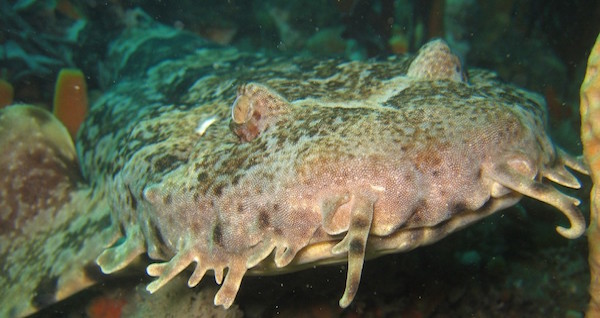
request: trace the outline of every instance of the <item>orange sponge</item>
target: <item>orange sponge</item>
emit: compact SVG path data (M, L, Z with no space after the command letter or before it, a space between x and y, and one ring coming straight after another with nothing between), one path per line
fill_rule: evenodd
M53 113L65 126L74 141L78 130L86 115L88 108L87 88L83 73L77 69L63 69L59 72L56 83L53 107Z
M87 309L87 313L89 317L94 318L117 318L121 317L122 308L126 303L126 301L122 299L107 297L109 296L99 296L93 300Z

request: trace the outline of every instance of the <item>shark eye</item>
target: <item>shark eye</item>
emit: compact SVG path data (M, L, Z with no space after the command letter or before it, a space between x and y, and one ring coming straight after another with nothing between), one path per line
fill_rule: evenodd
M256 83L248 83L239 87L236 98L232 105L232 115L231 128L236 135L244 142L248 142L254 139L272 124L280 119L281 115L288 111L289 103L287 100L273 90L263 85Z
M244 95L238 95L235 100L232 107L232 119L235 124L242 124L247 122L251 118L253 111L253 106L251 100L248 96Z

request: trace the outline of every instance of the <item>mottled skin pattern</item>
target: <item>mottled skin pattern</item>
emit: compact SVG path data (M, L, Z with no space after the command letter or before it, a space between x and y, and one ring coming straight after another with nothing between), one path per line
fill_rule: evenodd
M566 237L578 237L585 228L575 200L540 182L542 175L569 186L578 187L578 181L563 168L565 163L584 171L578 162L557 152L544 132L545 110L539 97L495 80L492 74L474 71L468 84L456 57L439 40L426 46L415 60L398 58L367 63L294 59L272 59L209 46L169 30L155 29L131 37L148 39L137 47L114 44L113 55L124 56L119 67L120 84L97 104L83 128L79 148L85 172L112 193L113 218L119 222L124 241L105 251L97 261L107 274L126 266L135 256L146 251L151 258L166 261L148 266L148 273L159 278L147 287L153 293L191 263L196 263L188 285L195 286L208 270L214 270L217 282L222 283L224 269L228 271L214 304L230 307L246 271L258 265L258 271L287 270L314 261L347 258L349 263L347 287L339 305L347 307L356 293L364 257L391 251L404 250L437 240L457 228L517 201L520 193L554 204L568 216L573 227L559 230ZM157 54L157 64L139 69L137 56L154 56L158 36L182 50L171 51L176 57ZM146 83L139 86L140 70Z
M108 227L111 223L108 204L100 189L91 189L85 183L79 171L74 147L68 132L51 114L37 107L17 105L0 111L0 147L3 151L0 157L0 217L0 317L10 317L23 316L66 297L94 283L100 273L92 261L102 250L110 236Z
M348 280L340 305L348 307L357 291L364 259L432 243L456 230L518 201L523 194L554 205L568 217L571 227L556 229L567 238L580 237L586 226L576 206L580 202L557 191L548 181L575 188L580 184L565 166L585 172L583 164L554 147L545 132L545 106L539 96L501 82L490 72L471 70L468 79L459 62L441 40L425 46L416 58L392 58L366 62L322 61L300 58L274 58L213 46L194 36L160 26L129 29L111 47L110 58L114 81L118 83L97 101L79 133L77 148L83 175L98 196L104 193L111 210L114 235L96 261L105 273L116 272L144 252L157 262L148 266L147 273L158 278L147 287L153 293L190 264L196 263L187 284L194 287L208 270L222 286L215 298L215 305L231 306L245 273L268 274L299 269L317 263L348 262Z

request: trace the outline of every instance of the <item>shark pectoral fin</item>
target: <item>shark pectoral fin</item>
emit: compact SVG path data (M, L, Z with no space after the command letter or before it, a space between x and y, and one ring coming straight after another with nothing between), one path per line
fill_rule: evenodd
M72 140L67 130L52 114L42 108L28 105L13 105L0 110L0 179L0 257L4 269L0 274L0 317L19 317L27 315L69 296L94 283L98 277L94 270L94 260L102 250L105 239L109 238L110 212L104 196L84 186Z

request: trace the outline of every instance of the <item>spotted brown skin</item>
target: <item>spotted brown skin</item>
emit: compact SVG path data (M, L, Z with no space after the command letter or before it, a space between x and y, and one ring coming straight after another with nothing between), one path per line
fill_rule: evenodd
M348 278L339 306L348 307L357 293L364 259L407 250L433 242L496 211L517 203L523 194L555 206L570 220L570 228L556 228L566 238L581 236L586 226L577 206L579 201L556 190L550 182L577 188L580 183L564 166L586 173L584 165L555 147L545 132L546 110L541 97L500 81L493 73L471 69L468 80L459 61L441 40L431 42L414 57L399 57L365 62L295 58L271 58L211 45L192 35L161 26L128 30L111 45L109 64L118 83L98 100L80 131L77 146L80 164L91 189L103 195L109 206L114 234L96 260L105 274L117 272L145 252L154 262L147 267L147 273L158 278L146 288L153 293L194 262L188 285L195 286L209 270L221 286L214 304L231 307L245 274L273 274L319 264L348 262Z
M579 183L563 166L585 171L581 163L557 150L544 132L546 119L543 101L538 96L503 83L489 73L474 70L468 83L459 61L441 40L427 44L415 58L394 58L380 61L358 62L273 59L216 47L179 52L180 56L145 69L146 85L140 86L137 80L123 81L95 107L83 131L97 131L90 141L84 138L79 148L87 172L102 179L102 184L113 192L113 218L123 231L124 241L106 250L97 260L107 274L123 267L142 252L159 261L147 267L147 273L158 278L147 287L153 293L193 262L195 266L188 283L192 287L211 269L222 286L215 298L215 305L231 306L246 272L265 273L294 270L311 263L348 261L348 281L340 305L346 308L356 294L365 257L409 249L438 240L453 231L506 206L513 205L523 193L556 206L570 219L571 228L557 228L562 235L572 238L581 235L585 226L575 199L562 194L541 180L543 176L566 186L579 187ZM123 56L144 55L144 43L131 52L119 52ZM180 35L168 30L153 29L156 34L171 34L169 42ZM99 117L111 110L112 120L107 126ZM136 96L134 101L118 106L128 96ZM153 41L152 31L139 35Z
M111 232L109 227L111 223L108 205L103 194L87 186L79 170L75 150L68 132L52 114L38 107L23 105L14 105L0 110L0 148L4 150L0 156L0 171L2 178L0 185L0 283L0 317L21 317L32 313L97 282L101 272L94 263L95 258L104 249L105 240L109 239Z

